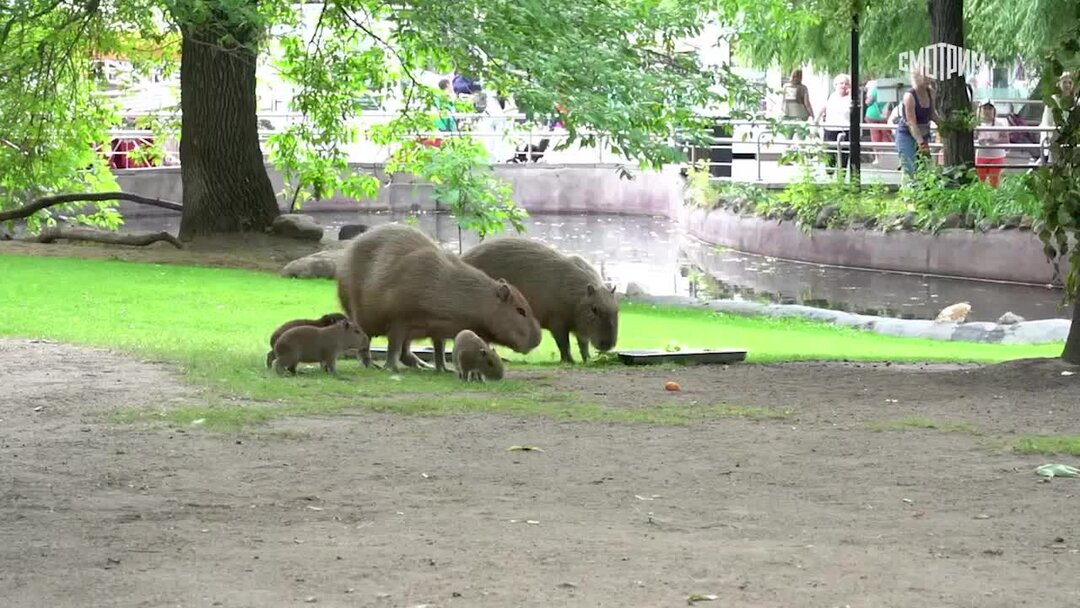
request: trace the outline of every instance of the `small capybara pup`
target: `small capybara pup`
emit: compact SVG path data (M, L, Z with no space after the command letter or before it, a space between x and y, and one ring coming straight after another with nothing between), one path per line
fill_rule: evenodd
M369 348L369 338L359 327L347 319L342 319L326 327L307 325L294 327L283 333L276 342L271 354L273 370L282 375L286 370L295 375L297 363L321 363L323 370L332 374L336 373L336 364L339 357L345 351L355 349L362 351Z
M475 379L481 382L488 380L502 380L504 373L502 360L490 345L485 342L474 332L470 330L463 330L455 336L453 351L454 364L460 379L467 382Z
M581 256L565 255L543 243L519 237L503 237L484 242L465 252L462 259L494 278L504 279L519 289L528 301L541 326L550 331L558 346L562 363L573 363L570 348L569 333L575 333L582 360L588 361L590 343L600 351L612 350L617 342L619 310L613 287L605 284L598 273Z
M388 340L386 368L397 372L401 364L417 367L424 366L409 348L409 341L428 337L433 341L436 370L445 371L445 341L454 339L462 329L471 329L486 342L504 345L523 355L538 346L542 338L540 326L526 299L514 286L491 277L444 249L419 229L399 224L384 224L369 230L351 240L338 268L338 295L344 312L369 336L386 336Z
M290 329L300 326L304 326L327 327L339 321L347 319L346 316L340 313L328 313L317 319L298 319L287 322L278 327L272 334L270 338L270 344L271 350L267 353L266 360L267 367L270 368L274 359L273 348L280 336Z

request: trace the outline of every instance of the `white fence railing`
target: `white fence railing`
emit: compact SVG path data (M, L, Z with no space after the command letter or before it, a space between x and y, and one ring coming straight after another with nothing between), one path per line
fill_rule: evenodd
M775 166L782 155L790 151L815 149L820 155L831 155L838 160L850 151L850 143L844 135L834 142L825 142L822 135L824 126L809 122L783 122L756 120L719 120L731 135L712 138L712 145L692 147L691 160L706 164L715 178L742 181L773 181ZM571 145L565 150L554 149L570 135L558 126L530 124L524 115L454 114L459 129L452 132L434 130L413 135L435 146L441 140L466 135L480 140L488 150L492 164L537 162L564 165L589 165L634 164L633 160L611 153L602 135L596 134L598 146ZM993 165L1007 170L1026 169L1043 162L1047 152L1044 134L1053 132L1053 128L1035 125L980 127L978 131L1018 133L1017 139L1026 141L991 146L975 143L977 150L990 148L1005 149L1008 159L1005 165ZM896 129L894 124L864 123L860 125L862 156L861 171L865 174L899 175L899 157L893 139ZM132 149L146 146L155 137L150 130L119 129L111 132L113 146L104 152L117 169L150 167L149 163L131 163ZM358 164L377 164L386 162L394 151L392 146L380 146L362 138L346 148L351 162ZM259 129L262 142L301 118L298 114L260 114L260 124L270 124L274 129ZM372 126L386 123L399 115L391 113L366 113L352 124L361 132ZM178 144L171 140L164 143L165 157L152 165L179 165ZM808 133L807 137L785 137L778 127L803 127ZM875 142L865 135L874 130L886 132L888 141ZM940 160L942 146L936 141L931 144L931 155ZM1027 100L1002 100L1002 103L1031 103ZM847 125L830 128L847 132ZM133 113L132 117L153 115Z

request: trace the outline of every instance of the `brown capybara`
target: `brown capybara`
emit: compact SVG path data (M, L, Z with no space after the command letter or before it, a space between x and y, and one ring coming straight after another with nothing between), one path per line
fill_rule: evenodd
M583 362L589 359L589 343L601 351L608 351L616 345L618 334L618 304L614 294L614 286L605 285L599 274L581 257L565 255L542 243L519 237L503 237L482 243L465 252L462 259L494 278L504 279L515 286L525 295L542 327L550 331L558 346L562 363L573 363L570 348L569 333L575 333Z
M397 371L400 363L410 365L419 360L408 349L409 340L426 337L433 340L436 370L445 371L445 340L453 340L462 329L471 329L487 342L503 345L525 355L541 343L541 329L527 301L517 289L505 281L496 280L462 261L460 257L445 250L416 228L397 224L384 224L355 237L349 245L338 270L338 294L344 311L370 336L388 336L386 368Z
M274 356L272 348L280 336L286 331L294 327L304 326L327 327L339 321L347 319L346 315L339 313L328 313L317 319L298 319L287 322L278 327L273 333L270 339L271 351L267 352L266 362L267 368L271 367ZM357 360L361 362L364 366L370 368L372 365L370 354L370 349L365 349L356 352Z
M342 319L326 327L304 325L291 328L284 332L275 343L272 353L272 366L277 373L284 374L285 370L295 374L297 364L320 362L324 370L330 373L336 373L336 363L341 353L351 349L364 350L369 347L369 338L357 325L347 319Z
M467 382L475 379L481 382L488 380L501 380L504 374L503 361L492 347L471 330L463 330L455 336L453 352L454 364L459 378Z

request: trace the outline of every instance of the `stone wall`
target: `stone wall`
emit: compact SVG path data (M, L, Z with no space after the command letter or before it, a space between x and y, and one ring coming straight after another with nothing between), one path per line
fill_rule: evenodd
M526 165L498 165L494 168L496 175L512 184L514 201L531 213L582 213L674 216L682 203L682 181L676 167L662 171L632 171L632 179L622 178L614 165L562 165L530 164ZM398 175L388 178L381 165L356 165L354 169L376 175L384 184L375 200L354 201L338 194L327 200L306 204L304 212L355 210L359 208L372 211L417 209L430 211L435 209L431 186L408 175ZM148 169L120 170L115 172L121 188L125 191L179 202L183 196L179 166ZM127 217L149 216L174 213L169 211L124 202L119 209ZM268 172L275 190L280 192L285 184L280 173L268 166ZM286 201L279 201L283 210L287 208Z
M1032 231L1012 230L991 230L985 233L969 230L944 230L935 235L916 232L854 229L844 230L813 230L809 235L793 222L780 222L756 216L744 216L725 209L705 210L686 207L680 209L678 216L683 228L691 235L710 244L721 245L743 252L789 260L847 267L998 281L1018 282L1044 285L1057 282L1054 265L1046 259L1040 239Z

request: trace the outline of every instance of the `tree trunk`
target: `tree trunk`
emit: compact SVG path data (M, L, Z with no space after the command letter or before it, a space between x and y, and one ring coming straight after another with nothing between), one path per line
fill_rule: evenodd
M266 230L280 213L275 193L266 170L258 137L256 83L256 43L261 33L255 29L231 26L222 19L211 17L208 22L184 25L182 35L181 92L182 127L180 147L183 193L183 212L179 235L184 241L200 235L258 231ZM238 40L223 47L221 40L226 35Z
M1073 304L1073 312L1070 330L1062 356L1063 360L1071 364L1080 365L1080 299Z
M972 112L972 102L968 93L964 75L953 74L944 79L944 62L939 62L937 78L937 105L943 118L951 124L945 126L939 125L944 151L944 166L949 167L963 166L971 168L974 164L974 140L973 131L967 128L959 129L957 123ZM964 43L963 0L929 0L928 4L931 28L931 40L932 44L943 43L952 45L963 49Z

